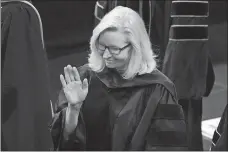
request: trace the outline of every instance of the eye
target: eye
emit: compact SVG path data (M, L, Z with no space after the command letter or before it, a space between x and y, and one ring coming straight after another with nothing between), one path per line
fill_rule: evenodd
M119 48L117 47L110 47L110 49L115 50L119 50Z
M100 44L98 44L98 49L103 50L105 50L105 46L104 46Z
M113 51L111 52L118 52L119 50L119 48L115 47L110 47L109 49Z

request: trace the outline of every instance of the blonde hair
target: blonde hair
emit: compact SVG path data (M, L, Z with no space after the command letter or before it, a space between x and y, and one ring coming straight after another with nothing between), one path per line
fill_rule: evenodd
M93 71L97 72L101 72L105 67L105 63L103 57L98 53L96 45L97 45L97 41L101 33L109 29L115 29L123 31L128 37L130 42L132 46L131 55L128 67L122 76L123 78L128 79L132 78L137 74L141 75L147 73L151 73L157 66L155 58L156 57L153 51L152 51L150 39L147 33L144 22L138 13L129 8L121 6L118 6L104 16L100 22L93 31L93 34L90 40L90 48L91 52L89 56L88 61L89 66Z

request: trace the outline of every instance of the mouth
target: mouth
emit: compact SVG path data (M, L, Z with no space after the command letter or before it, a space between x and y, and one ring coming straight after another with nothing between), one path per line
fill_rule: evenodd
M106 63L112 63L114 61L112 60L105 60Z

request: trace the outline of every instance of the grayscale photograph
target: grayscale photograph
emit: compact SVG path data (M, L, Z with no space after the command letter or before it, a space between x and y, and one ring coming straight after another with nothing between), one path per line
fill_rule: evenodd
M87 0L1 0L1 146L0 151L228 151L227 140L227 9L228 0Z

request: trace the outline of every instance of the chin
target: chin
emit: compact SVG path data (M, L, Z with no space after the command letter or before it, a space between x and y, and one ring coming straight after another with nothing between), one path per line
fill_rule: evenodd
M106 67L111 68L115 68L115 65L107 64L106 63Z
M111 68L117 68L121 67L121 65L117 63L107 63L106 61L105 65L106 63L106 67Z

